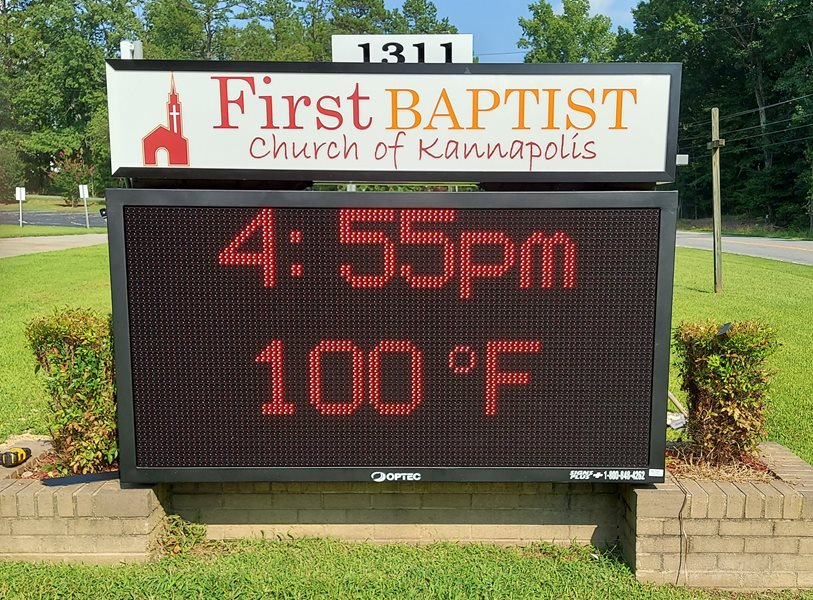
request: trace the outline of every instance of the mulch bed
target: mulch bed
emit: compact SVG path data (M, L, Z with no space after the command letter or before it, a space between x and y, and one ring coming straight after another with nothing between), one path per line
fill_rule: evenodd
M50 452L36 459L32 463L17 471L12 478L23 479L35 479L39 480L54 479L77 475L77 473L72 473L62 474L57 470L56 465L58 460L55 452ZM113 464L98 471L100 472L110 472L118 470L118 461Z
M687 479L717 480L737 482L768 482L779 479L774 472L757 457L749 454L742 454L738 461L722 464L713 463L700 458L692 447L686 444L676 444L666 449L666 468L674 476Z

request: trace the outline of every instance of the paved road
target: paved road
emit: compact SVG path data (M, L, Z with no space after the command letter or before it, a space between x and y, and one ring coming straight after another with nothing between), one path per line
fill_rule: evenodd
M723 251L813 266L813 241L788 240L773 238L730 236L723 236ZM106 242L106 235L101 234L15 238L0 240L0 257L92 245ZM677 246L712 250L711 233L679 231L677 235ZM76 225L76 215L56 212L32 212L28 216L38 215L35 224L52 225ZM0 211L0 223L18 222L8 217L17 218L15 213ZM97 214L91 218L91 226L106 226L106 221ZM84 226L84 219L82 214L80 226Z
M813 241L786 240L784 239L736 236L722 236L722 251L726 252L766 258L807 265L813 265ZM677 245L679 246L712 250L712 233L678 231L677 236Z
M0 258L4 258L26 254L81 247L107 243L107 234L78 234L76 235L50 236L28 237L0 239Z
M61 226L68 226L85 227L85 218L83 209L75 212L37 211L25 212L24 208L23 219L25 224L34 225ZM19 212L13 211L0 211L0 223L7 224L19 224ZM106 221L101 217L96 209L92 210L89 209L89 223L91 227L106 227Z

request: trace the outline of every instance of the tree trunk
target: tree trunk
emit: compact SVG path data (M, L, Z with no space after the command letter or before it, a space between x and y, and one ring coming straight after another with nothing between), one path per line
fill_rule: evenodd
M809 219L809 235L813 236L813 200L811 200L808 207Z
M212 60L213 56L212 55L213 35L212 26L211 22L207 22L205 30L206 30L206 41L205 58L208 60Z
M760 128L762 135L763 146L767 146L770 142L767 133L766 99L763 84L763 75L761 63L754 64L755 86L754 91L757 104L760 123ZM764 167L767 172L772 166L772 153L767 147L763 147L764 160Z

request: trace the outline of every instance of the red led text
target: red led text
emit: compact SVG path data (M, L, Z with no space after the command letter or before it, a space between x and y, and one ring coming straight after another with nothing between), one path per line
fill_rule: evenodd
M404 416L412 414L424 401L424 353L408 340L382 340L368 353L363 352L352 340L323 340L309 352L308 361L309 382L308 386L310 403L321 415L352 416L368 398L372 407L381 415ZM499 365L500 357L507 354L539 354L542 349L542 342L534 340L499 340L486 342L484 405L485 416L497 415L499 386L530 384L532 374L528 371L502 371ZM270 400L262 405L263 415L294 415L297 406L285 400L284 375L284 348L282 340L273 340L256 358L256 363L269 364ZM408 399L386 399L382 397L383 378L382 357L386 353L401 353L409 356L411 377ZM350 396L340 401L325 398L323 382L323 360L329 354L341 355L350 367ZM476 367L476 353L469 346L458 345L449 353L448 366L454 375L467 375Z
M273 209L262 209L259 214L219 253L219 265L250 265L262 267L264 287L274 287L276 282L275 263L274 222ZM240 247L258 231L262 234L262 249L257 252L240 251Z
M521 289L561 287L567 289L576 287L577 245L566 232L558 231L549 234L534 230L523 243L518 243L501 230L461 231L457 242L442 229L443 224L455 222L456 211L452 209L343 209L339 211L339 242L343 245L371 246L380 250L380 272L362 274L349 262L339 263L340 276L354 288L365 289L385 288L394 278L401 277L413 289L439 289L455 280L461 300L472 299L477 280L499 280L518 270L518 284ZM219 264L231 266L261 266L263 287L274 287L277 283L277 268L274 208L261 211L219 254ZM429 273L417 273L413 265L398 260L399 249L407 246L419 246L433 249L440 258L438 266ZM261 250L251 251L241 249L251 236L261 235ZM477 259L478 251L491 248L500 258L496 261L481 261ZM305 272L304 264L296 263L286 267L294 278L301 278ZM291 244L299 245L304 237L301 230L287 232Z
M382 288L399 274L414 288L442 288L458 273L460 299L472 299L474 283L479 279L499 279L514 269L519 258L519 287L533 288L535 249L541 257L538 280L540 288L551 288L555 286L557 248L561 250L562 260L561 288L575 288L576 279L577 245L565 232L557 231L550 235L535 230L519 247L505 232L496 230L486 231L463 231L457 244L443 231L423 228L428 224L454 223L456 210L448 209L402 209L399 218L396 209L341 209L339 219L339 239L342 244L370 245L381 246L382 268L379 274L356 275L351 264L341 263L341 276L354 288ZM403 264L398 267L396 242L383 230L372 229L364 225L371 223L388 224L399 223L400 244L434 246L442 249L442 264L435 275L415 275L413 265ZM476 248L489 246L499 248L501 258L498 262L478 262L475 257Z
M495 415L497 411L498 385L521 385L530 383L530 374L526 372L504 372L499 370L498 361L500 354L515 353L540 353L542 344L538 341L502 341L487 341L486 360L485 414L490 416Z

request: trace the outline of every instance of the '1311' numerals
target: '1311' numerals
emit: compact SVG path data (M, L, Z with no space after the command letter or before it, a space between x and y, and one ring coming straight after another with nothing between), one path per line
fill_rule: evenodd
M309 401L321 415L353 415L367 398L376 411L383 415L411 415L424 401L424 353L409 340L382 340L366 355L352 340L323 340L309 352ZM500 355L515 353L540 353L543 343L533 340L499 340L486 342L485 377L485 415L496 416L499 386L528 384L532 378L527 371L501 371L498 364ZM262 411L264 415L293 415L296 411L296 405L285 400L284 371L284 346L282 340L273 340L256 358L256 362L269 365L271 401L263 404ZM382 356L386 353L404 353L409 355L411 372L408 401L386 401L382 397ZM324 356L337 353L348 358L351 368L352 393L344 403L326 399L323 394L322 367ZM455 374L468 374L475 367L476 359L474 351L467 346L457 346L449 353L449 368ZM464 356L464 365L458 364L458 356Z
M404 55L405 46L397 42L388 42L381 45L381 50L388 54L379 62L386 63L396 62L401 63L406 62L406 58ZM416 49L416 63L422 63L426 62L426 50L424 42L419 42L411 45ZM362 51L362 62L367 63L371 63L371 47L369 42L358 44L358 46ZM440 45L444 50L444 63L451 63L453 58L452 47L452 42L440 43Z
M557 282L564 288L574 288L576 284L577 245L565 232L557 231L549 235L535 230L519 247L505 232L497 230L462 231L457 241L441 230L426 228L454 222L456 218L456 210L448 209L340 209L339 214L339 242L344 245L371 246L381 248L381 271L373 274L358 274L351 263L340 263L340 276L354 288L383 288L396 276L402 277L410 287L418 289L442 288L457 276L460 299L472 299L474 282L479 279L499 279L513 270L518 262L519 288L532 288L534 280L533 256L538 249L541 256L541 276L538 283L541 288L553 288ZM262 266L262 279L264 287L276 287L277 276L274 209L267 208L261 211L219 254L219 264L224 265ZM400 245L424 246L442 250L442 264L432 274L416 274L413 265L404 262L399 265L397 244L384 229L358 229L358 225L371 223L397 227ZM499 262L477 262L474 250L479 247L493 247L501 257ZM258 234L262 239L261 250L245 251L240 249L248 239ZM561 254L561 276L557 277L557 254Z

